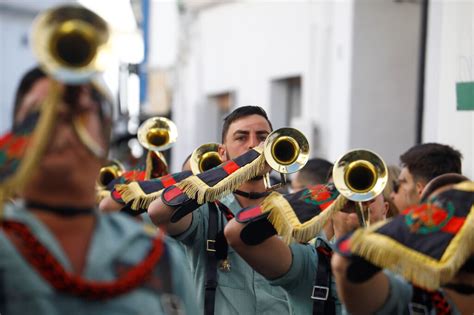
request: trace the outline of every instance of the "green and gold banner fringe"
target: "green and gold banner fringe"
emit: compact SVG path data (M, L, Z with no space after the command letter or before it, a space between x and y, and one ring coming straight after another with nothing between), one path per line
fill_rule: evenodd
M341 195L339 195L330 206L323 211L318 215L300 225L294 229L293 234L294 239L299 242L305 243L316 237L327 223L329 219L333 217L338 211L342 210L348 201L348 199Z
M215 185L211 187L197 176L199 175L194 175L185 179L177 184L176 186L184 192L189 198L194 199L200 204L217 200L223 196L233 192L244 183L254 177L261 175L266 165L265 159L262 153L262 148L252 148L260 154L255 160L243 166L220 181Z
M355 232L350 240L350 248L353 253L362 257L381 268L385 268L400 274L409 281L420 287L430 290L438 289L442 284L446 283L452 279L474 250L474 206L472 206L469 214L461 229L455 236L448 246L440 260L437 260L429 256L414 250L406 246L387 236L374 232L382 226L390 222L381 222L365 229L360 229Z
M340 194L332 204L318 215L316 215L311 219L303 223L302 224L295 213L293 208L287 200L280 193L273 193L265 199L262 204L263 212L270 212L268 218L278 233L288 245L293 240L302 243L306 243L317 236L331 217L337 212L341 210L347 202L347 199Z
M138 211L141 209L147 209L152 202L160 197L164 189L151 193L147 194L142 190L138 182L132 182L128 184L115 185L116 191L120 194L125 203L131 203L130 208L133 210Z

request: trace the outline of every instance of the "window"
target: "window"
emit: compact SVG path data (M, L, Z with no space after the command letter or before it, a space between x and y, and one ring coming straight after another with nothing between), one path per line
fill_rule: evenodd
M302 108L301 101L301 77L299 76L285 78L271 81L271 118L275 129L282 127L289 126L292 119L301 117Z

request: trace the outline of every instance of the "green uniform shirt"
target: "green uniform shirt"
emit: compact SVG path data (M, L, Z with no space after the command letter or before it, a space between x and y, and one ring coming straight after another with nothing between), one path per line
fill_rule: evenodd
M289 314L289 308L286 295L281 288L271 286L265 278L253 270L230 246L227 254L230 265L230 271L223 271L218 267L217 273L218 285L216 289L215 306L215 315L243 314L247 315L254 314ZM176 237L185 244L187 255L191 262L191 267L197 292L197 298L202 310L204 309L206 257L206 247L209 211L206 203L193 212L193 219L191 225L186 232ZM242 208L233 195L229 194L220 200L235 214ZM219 231L227 223L225 217L219 215Z
M153 282L147 282L141 287L111 299L95 301L87 300L58 292L29 265L10 241L9 237L0 228L0 313L9 315L24 314L72 315L79 314L111 314L115 315L124 314L164 314L161 300L162 294L157 289L153 289ZM108 214L97 214L97 220L94 233L88 251L85 268L81 276L87 280L110 281L117 279L118 268L129 267L139 263L148 254L151 244L151 237L145 230L143 225L120 213ZM186 314L195 314L197 305L192 286L191 276L184 267L185 259L171 239L165 239L165 248L169 258L169 264L172 268L172 282L173 294L179 298ZM58 261L66 271L72 271L71 266L59 243L44 225L32 214L25 210L21 204L15 205L5 205L4 219L23 223L27 225L36 237ZM163 265L159 263L154 272L163 271ZM155 276L150 281L160 279Z
M408 283L405 279L399 276L388 271L383 271L389 279L390 292L388 297L381 309L380 309L374 314L387 315L409 315L409 305L412 299L413 289L412 285ZM460 315L460 313L452 302L448 299L447 299L451 307L452 312L450 313L453 315ZM434 315L436 314L435 310L433 307L429 314Z
M293 314L312 314L313 308L313 300L311 297L313 290L313 285L317 269L318 257L314 244L302 244L294 243L290 245L290 247L293 256L291 266L288 272L281 277L270 281L271 285L283 287L288 294L290 304ZM334 278L332 278L330 293L331 297L334 299L336 308L336 314L341 314L341 304L337 297L337 293Z

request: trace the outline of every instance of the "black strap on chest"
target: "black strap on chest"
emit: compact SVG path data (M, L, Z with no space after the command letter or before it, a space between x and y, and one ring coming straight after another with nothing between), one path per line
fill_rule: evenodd
M448 302L440 291L436 291L430 292L416 286L413 286L413 290L412 299L408 306L408 310L410 315L429 315L431 311L434 307L437 315L451 315L451 308Z
M322 241L318 244L316 240L316 250L318 258L317 268L312 290L311 297L313 301L313 315L334 315L336 311L335 308L335 302L331 294L331 288L332 276L330 263L332 254L332 250L329 245Z
M220 202L212 203L208 203L209 207L209 216L206 246L206 268L205 291L205 299L204 303L205 315L213 315L215 306L215 297L217 285L217 269L218 261L227 258L228 246L223 233L223 229L219 230L219 225L218 218L220 214L222 218L221 210L225 214L226 218L229 218L228 212L232 212Z

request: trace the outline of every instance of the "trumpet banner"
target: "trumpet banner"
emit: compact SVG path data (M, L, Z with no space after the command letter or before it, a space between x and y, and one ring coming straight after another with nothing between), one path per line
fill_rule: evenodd
M260 206L247 208L237 214L237 221L244 223L252 221L256 218L268 220L286 243L290 243L293 240L300 242L305 243L316 237L324 226L332 216L344 206L346 199L342 197L332 184L327 185L316 185L292 194L283 195L279 193L274 192L267 197Z
M474 182L464 182L454 186L454 189L443 192L426 203L407 209L389 222L382 222L366 229L359 229L349 238L339 245L342 250L347 249L353 253L364 258L378 267L389 269L402 275L409 281L420 287L429 290L435 290L441 285L450 281L474 252Z

